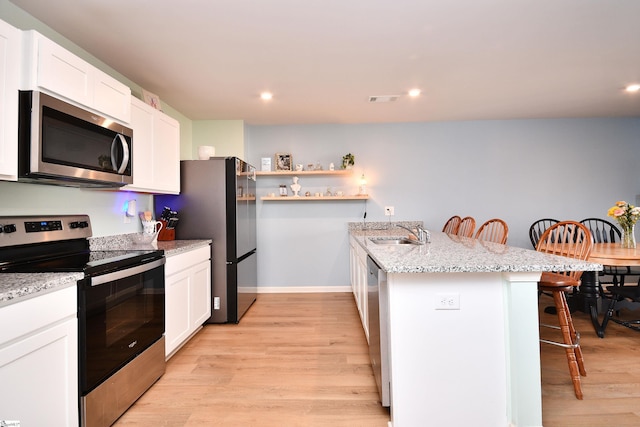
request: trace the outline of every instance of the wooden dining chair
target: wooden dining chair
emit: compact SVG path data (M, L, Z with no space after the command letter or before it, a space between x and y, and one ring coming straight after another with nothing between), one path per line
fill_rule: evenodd
M567 303L566 294L580 285L581 271L568 271L564 272L543 272L538 283L539 291L551 294L554 300L559 326L540 324L542 326L560 330L563 340L562 342L540 339L541 342L563 347L565 350L575 394L578 399L582 399L583 395L581 387L581 376L586 376L583 357L580 345L580 336L574 327L570 311ZM541 236L536 247L537 251L581 260L585 260L589 257L593 244L593 239L589 230L585 225L575 221L563 221L550 226Z
M531 224L529 231L530 240L534 249L537 247L537 244L544 231L554 224L558 224L559 220L550 218L543 218L545 219L540 219Z
M476 222L473 217L467 216L461 220L460 224L456 233L459 236L468 237L472 237L475 229Z
M614 316L614 312L619 316L621 308L627 308L634 311L640 308L640 284L635 285L616 285L607 287L609 299L609 303L603 319L602 330L604 332L609 321L612 321L633 330L640 332L640 319L631 319L623 320Z
M444 226L442 230L445 233L449 234L453 234L457 233L461 220L461 216L455 215L448 219Z
M508 226L504 220L496 218L488 220L481 225L476 233L475 238L479 240L493 242L501 244L506 244L508 236Z

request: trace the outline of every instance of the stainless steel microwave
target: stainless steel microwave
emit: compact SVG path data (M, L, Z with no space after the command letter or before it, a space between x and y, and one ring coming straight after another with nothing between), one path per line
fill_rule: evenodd
M118 187L132 183L132 147L133 131L121 124L38 91L20 91L19 102L19 139L18 180L22 181L78 187Z

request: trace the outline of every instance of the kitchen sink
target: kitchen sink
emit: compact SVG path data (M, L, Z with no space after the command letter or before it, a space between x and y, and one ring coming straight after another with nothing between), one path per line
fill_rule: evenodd
M415 241L407 238L370 238L371 242L372 242L379 245L408 245L415 244L419 243Z

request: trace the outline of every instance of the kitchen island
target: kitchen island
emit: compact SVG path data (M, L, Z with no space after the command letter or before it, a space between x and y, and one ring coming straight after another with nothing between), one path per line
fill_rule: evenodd
M387 279L379 283L380 303L380 322L387 334L380 346L388 348L389 363L391 423L395 427L425 425L470 426L542 426L537 282L542 271L600 270L603 266L523 249L434 232L430 243L423 245L406 244L396 245L377 244L372 240L404 237L408 234L400 228L362 230L360 223L349 225L352 248L363 252L377 264ZM571 387L568 373L566 387Z

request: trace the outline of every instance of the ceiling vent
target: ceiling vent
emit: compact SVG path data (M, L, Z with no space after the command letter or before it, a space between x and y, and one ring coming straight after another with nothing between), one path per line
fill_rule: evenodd
M369 98L369 102L372 103L379 103L392 102L396 101L399 97L399 95L383 95L379 96L370 96Z

